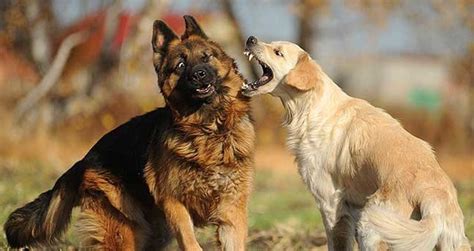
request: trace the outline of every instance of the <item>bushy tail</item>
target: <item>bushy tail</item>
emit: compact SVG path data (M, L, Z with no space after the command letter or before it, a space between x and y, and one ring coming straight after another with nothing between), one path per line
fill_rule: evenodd
M69 223L72 210L79 200L79 187L82 181L84 170L83 164L78 162L58 179L56 183L52 189L41 194L38 198L22 207L15 210L9 217L4 227L8 243L13 248L19 248L27 246L38 246L52 244L60 238L60 236L66 229Z
M381 206L372 206L368 208L367 212L369 224L391 248L393 250L432 250L436 245L442 250L470 250L469 243L464 233L463 220L462 213L456 201L443 200L434 196L424 198L420 205L421 219L420 221L405 218L394 212ZM444 210L450 204L457 210ZM448 211L450 214L443 214Z

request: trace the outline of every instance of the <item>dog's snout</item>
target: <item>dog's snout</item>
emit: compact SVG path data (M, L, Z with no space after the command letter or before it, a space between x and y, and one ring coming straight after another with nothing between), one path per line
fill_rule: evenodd
M258 41L256 37L252 36L251 36L247 39L246 44L248 46L252 46L256 44L257 44Z
M200 81L206 78L207 74L205 70L201 69L197 69L199 70L194 71L193 76L192 75L193 80L198 81Z
M201 64L193 67L189 72L188 78L192 83L195 87L196 86L206 85L215 80L216 75L215 74L210 66L206 64Z

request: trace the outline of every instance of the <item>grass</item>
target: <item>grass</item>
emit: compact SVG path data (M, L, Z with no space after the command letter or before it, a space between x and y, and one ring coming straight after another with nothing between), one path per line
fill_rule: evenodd
M275 173L268 170L262 170L256 173L255 192L252 196L249 211L249 226L251 229L264 230L274 227L276 223L298 227L302 226L314 229L322 224L321 219L317 211L313 198L303 184L299 176L295 175L283 175L279 173Z
M325 241L320 215L317 211L315 202L297 174L288 170L282 171L272 171L264 169L256 171L256 178L255 187L249 207L249 250L306 250L324 245ZM14 209L35 198L41 192L45 191L51 187L62 171L40 163L29 162L31 163L0 163L0 222L2 226L8 216ZM474 240L474 180L457 184L459 195L459 200L465 215L466 230L470 240ZM214 230L209 228L198 231L199 240L205 249L212 249ZM67 246L78 246L72 229L65 236ZM3 232L0 236L0 250L7 247ZM170 250L176 247L174 243Z
M474 180L469 180L471 181L467 181L460 183L456 184L458 191L458 199L465 217L465 228L466 234L471 242L472 247L474 244Z

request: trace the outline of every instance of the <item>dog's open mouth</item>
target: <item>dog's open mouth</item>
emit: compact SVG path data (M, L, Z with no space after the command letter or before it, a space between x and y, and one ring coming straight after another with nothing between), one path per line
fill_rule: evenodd
M205 98L210 96L215 92L215 88L213 84L210 83L200 88L195 89L195 96L199 98Z
M242 85L242 89L247 91L251 91L256 90L260 87L270 82L273 78L273 72L269 66L255 55L251 50L247 49L243 52L245 53L243 54L247 56L249 61L251 61L255 58L262 68L263 73L261 77L253 82L245 83Z

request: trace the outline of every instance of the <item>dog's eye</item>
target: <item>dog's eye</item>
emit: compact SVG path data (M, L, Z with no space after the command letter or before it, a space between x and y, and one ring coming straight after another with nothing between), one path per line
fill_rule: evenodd
M275 48L274 53L278 56L283 57L283 55L281 51L280 50L276 50Z
M178 63L176 67L176 70L180 70L184 68L185 67L185 63L182 61Z
M204 54L202 58L203 62L208 63L212 57L214 55L210 54Z

